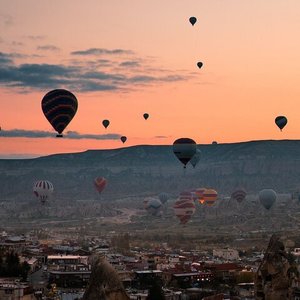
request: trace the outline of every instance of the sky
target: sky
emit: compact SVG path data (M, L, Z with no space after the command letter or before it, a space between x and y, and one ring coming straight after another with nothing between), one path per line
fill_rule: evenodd
M150 0L43 0L0 0L0 134L0 158L29 157L59 153L81 152L90 149L106 149L145 144L172 144L175 139L182 137L192 138L199 144L239 142L253 140L278 139L299 139L300 127L300 113L298 107L300 96L300 38L300 0ZM64 139L55 138L56 133L43 114L41 107L41 99L49 90L64 88L70 90L78 98L78 111L64 132ZM276 127L274 120L279 114L288 117L288 123L282 132ZM110 125L106 130L102 125L102 119L110 119ZM197 23L193 26L188 22L191 16L197 17ZM127 142L123 145L119 138L123 135L127 136ZM146 122L143 118L143 113L149 113L150 117ZM202 69L197 68L198 60L204 63Z

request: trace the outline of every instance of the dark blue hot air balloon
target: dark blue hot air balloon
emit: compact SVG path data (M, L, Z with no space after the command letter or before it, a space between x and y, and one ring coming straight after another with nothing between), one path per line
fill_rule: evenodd
M57 137L62 137L62 133L67 126L76 114L78 106L78 101L74 94L67 90L61 89L56 89L47 93L43 98L41 104L43 112L45 116L57 133Z

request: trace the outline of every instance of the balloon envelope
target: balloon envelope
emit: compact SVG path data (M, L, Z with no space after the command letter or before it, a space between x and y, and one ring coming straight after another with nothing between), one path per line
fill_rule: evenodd
M75 96L70 92L66 90L62 89L56 89L47 93L43 98L41 104L43 112L45 116L54 129L58 132L58 137L61 137L64 130L76 114L78 106L78 102Z
M182 192L179 198L175 203L173 207L174 211L175 214L180 221L180 224L186 224L191 218L195 212L196 208L195 204L193 200L193 196L191 192Z
M107 184L107 180L103 177L96 177L94 180L94 185L97 191L100 193L104 190Z
M235 200L240 203L245 199L247 194L245 190L243 189L239 189L235 190L231 195L231 198Z
M127 139L127 137L125 136L123 136L120 138L123 143L125 143Z
M205 200L204 197L204 193L206 190L206 188L197 188L195 191L195 193L200 204L204 204Z
M286 126L287 122L288 122L286 117L284 116L279 116L275 118L275 122L276 124L280 129L281 130Z
M201 151L198 149L197 149L195 154L194 155L191 159L190 162L193 167L194 169L200 160L201 158Z
M160 200L155 198L149 198L144 201L145 207L145 208L150 215L154 216L158 216L160 214L162 206L162 204Z
M146 121L149 117L149 114L148 113L144 113L143 116Z
M193 16L189 18L189 21L192 25L193 27L196 22L197 22L197 18Z
M203 66L203 63L202 62L198 62L197 65L199 69Z
M102 121L103 126L106 128L109 126L110 122L110 121L105 119L105 120Z
M217 193L215 190L211 189L206 189L203 194L203 196L204 204L208 206L212 206L215 202L217 199L218 194Z
M168 200L169 198L169 194L164 192L163 192L158 195L159 199L162 203L163 204L165 204Z
M268 210L272 207L275 202L277 198L277 195L275 191L271 189L265 189L259 192L259 199L262 205Z
M196 145L195 141L189 138L179 138L181 139L177 139L173 144L173 151L177 158L181 161L184 166L185 168L186 166L186 165L192 158L195 154L197 149L197 145Z
M35 182L33 187L33 191L35 195L42 203L43 204L49 199L54 190L53 184L49 181L45 180L42 180Z

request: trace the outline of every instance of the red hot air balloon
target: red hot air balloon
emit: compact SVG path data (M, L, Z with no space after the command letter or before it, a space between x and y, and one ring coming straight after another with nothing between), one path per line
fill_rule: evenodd
M190 192L182 192L179 198L175 203L173 207L175 215L179 218L181 224L186 224L191 218L195 212L196 208L196 206L193 200L193 194Z
M57 137L62 137L62 133L67 126L76 114L78 106L78 102L76 97L70 92L66 90L62 89L56 89L49 92L43 97L41 105L44 114L47 119L54 129L58 132Z
M107 184L107 180L103 177L98 177L94 179L94 184L96 189L99 193L100 195L102 192L105 188Z

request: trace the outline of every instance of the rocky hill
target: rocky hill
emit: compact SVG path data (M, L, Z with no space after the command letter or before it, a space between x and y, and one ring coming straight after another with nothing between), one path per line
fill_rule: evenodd
M142 203L144 197L166 192L170 193L174 200L181 191L198 187L211 187L217 190L221 198L228 197L236 187L244 187L248 194L255 196L262 188L271 188L279 193L288 195L283 199L288 199L290 193L300 189L300 140L283 140L281 141L258 141L230 144L204 145L198 145L203 157L194 170L190 164L184 172L183 166L174 155L171 146L138 146L109 150L90 150L81 153L59 154L32 159L22 159L0 160L0 217L13 216L33 218L47 216L53 216L67 218L102 216L115 217L120 213L118 209L122 206L118 200L125 199L126 208L135 202ZM51 202L51 208L36 208L37 201L32 192L33 182L46 178L54 184L54 192ZM108 184L100 198L93 185L93 181L96 176L103 176L107 178ZM222 210L224 214L228 205L224 201ZM229 206L230 213L233 211L231 206L236 204L232 202ZM249 207L248 212L253 208Z

